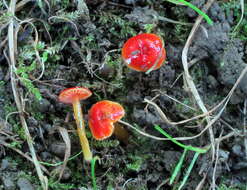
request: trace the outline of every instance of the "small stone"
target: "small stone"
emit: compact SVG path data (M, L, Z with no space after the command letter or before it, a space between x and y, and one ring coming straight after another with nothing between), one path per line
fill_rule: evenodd
M15 185L13 181L14 179L9 175L5 175L3 176L2 176L1 180L3 184L4 188L4 190L15 190Z
M241 157L245 156L244 155L244 151L243 153L241 146L237 144L233 146L232 149L233 153L238 156Z
M39 101L35 101L35 104L34 102L33 107L34 111L44 113L49 112L49 111L51 104L47 99L43 98Z
M227 161L229 158L229 154L231 154L227 151L225 151L221 149L219 151L219 156L222 162L223 161Z
M150 112L146 112L143 110L139 109L135 109L134 113L133 114L134 119L139 122L140 125L153 124L161 124L163 123L159 116L157 116L154 114Z
M25 178L19 178L17 182L17 184L20 190L34 190L34 189L33 185L29 182L30 181Z
M43 126L42 124L42 127L45 131L46 132L50 133L53 129L52 125L48 124L44 124Z
M44 161L51 159L52 159L53 156L48 152L42 152L40 155L42 160L46 160Z
M9 161L7 159L3 159L1 163L1 166L0 171L6 170L10 165Z
M115 72L113 67L106 64L105 64L103 68L99 70L99 75L100 73L101 77L108 79L112 77L113 77Z
M62 158L63 158L65 153L66 147L65 143L61 142L55 142L53 143L52 143L50 147L50 151L54 154Z
M63 172L63 176L62 174L61 180L68 180L71 176L72 173L71 170L67 167L66 166ZM53 173L59 176L62 168L62 166L59 166L55 168L52 172Z
M214 76L210 75L209 74L207 81L209 88L212 88L213 89L218 87L219 86L219 82L216 80Z

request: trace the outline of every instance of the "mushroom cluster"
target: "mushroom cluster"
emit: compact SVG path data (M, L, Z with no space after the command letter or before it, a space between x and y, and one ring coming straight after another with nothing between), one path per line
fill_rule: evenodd
M166 52L164 48L164 44L162 39L158 36L154 34L144 33L135 36L127 40L122 49L122 57L126 65L130 68L134 70L148 73L153 70L156 70L160 68L164 62L166 58ZM114 130L114 123L120 120L124 116L125 112L123 107L118 103L107 100L103 100L98 102L93 105L89 111L88 118L89 116L89 127L91 131L93 137L97 140L103 140L109 137L113 134ZM92 154L90 150L89 144L85 132L85 126L81 109L80 100L84 100L88 98L92 95L92 92L88 89L84 87L74 87L63 90L58 97L60 102L72 104L74 112L74 116L77 126L77 130L79 137L85 161L92 161ZM116 132L119 130L115 130Z
M123 107L119 104L115 102L104 100L97 103L93 105L89 111L89 126L93 137L97 140L103 140L111 136L114 130L114 126L113 124L119 120L124 116L125 112ZM90 150L89 144L85 132L85 126L82 112L80 102L80 100L84 100L91 96L92 92L88 89L84 87L72 87L74 88L69 88L62 91L59 96L59 101L65 103L72 104L74 112L74 117L76 121L77 127L77 131L79 136L82 149L85 161L91 162L92 158L92 154Z

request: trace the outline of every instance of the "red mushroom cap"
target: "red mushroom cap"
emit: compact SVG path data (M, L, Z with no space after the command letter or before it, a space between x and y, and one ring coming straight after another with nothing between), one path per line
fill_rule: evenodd
M114 125L112 124L116 122L119 120L124 116L125 112L122 106L118 103L106 100L103 100L93 105L89 111L89 126L92 134L94 138L98 140L102 140L111 136L114 130Z
M84 87L71 87L73 88L68 88L64 90L60 93L58 98L60 102L67 103L72 103L76 100L82 100L86 99L92 95L92 92L88 89Z
M142 33L144 34L139 34L133 37L132 37L126 41L122 49L122 58L129 68L139 71L145 72L152 68L153 65L155 67L151 70L155 70L161 67L161 66L164 62L166 58L166 54L163 43L162 39L158 36L154 34L146 33Z

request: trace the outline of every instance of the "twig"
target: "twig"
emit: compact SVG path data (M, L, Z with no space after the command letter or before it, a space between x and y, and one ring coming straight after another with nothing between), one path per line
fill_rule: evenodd
M159 114L162 120L168 123L170 123L174 125L177 124L185 123L194 119L202 117L209 114L210 112L214 111L221 106L222 106L221 110L218 113L207 125L200 133L194 136L190 137L182 137L182 139L178 138L174 138L177 140L187 140L196 138L200 136L219 119L221 115L226 107L232 95L239 84L247 72L247 65L242 72L234 85L228 94L221 102L208 112L194 117L190 119L185 120L178 122L173 122L169 121L165 114L162 111L159 107L159 106L149 100L145 99L144 98L144 102L146 102L154 106ZM134 128L133 125L132 128Z
M62 178L64 171L66 167L68 161L71 154L71 143L67 129L60 127L58 127L58 129L61 135L63 140L64 140L66 147L64 158L63 164L61 168L61 170L59 176L59 181Z
M9 144L5 142L0 141L0 145L1 144L4 146L13 150L25 158L33 163L34 163L32 158L27 155L18 149L15 148ZM50 175L49 171L43 166L42 165L40 166L43 171L48 175Z
M234 28L233 33L236 32L236 31L240 25L244 17L245 10L243 9L245 9L244 0L240 0L241 10L241 15L239 20L237 24Z
M150 138L156 140L170 140L167 138L163 138L151 135L140 130L128 123L124 121L120 120L118 122L129 127L133 129L142 135Z
M199 107L203 112L204 113L208 113L207 109L204 104L198 92L191 76L189 72L187 58L189 47L192 42L193 39L195 34L198 29L200 24L202 21L203 17L200 15L199 15L192 29L184 47L182 53L182 60L185 76L186 81L188 86L189 86L189 89L194 97ZM214 135L211 126L209 126L210 142L211 140L212 150L212 160L214 160L215 151L214 142ZM205 12L208 10L214 1L215 0L209 0L205 6ZM210 119L207 115L206 118L207 123L210 123Z
M154 90L152 91L157 91L161 94L167 97L175 102L177 102L179 104L183 105L185 107L194 111L198 111L196 109L183 103L175 98L172 97L167 94L162 92L159 90ZM153 101L153 98L150 100ZM156 94L155 98L157 96Z
M162 183L157 186L156 190L160 190L162 186L168 183L169 179L167 179L162 182Z
M75 29L78 36L80 36L80 34L77 26L74 22L67 18L60 16L52 16L48 18L48 22L51 24L52 24L51 20L56 19L61 20L63 22L67 22L71 24L72 24L72 25Z
M204 172L202 180L200 181L195 190L202 190L204 186L204 184L206 180L207 174L205 173Z
M213 168L212 182L211 186L213 190L215 190L216 186L215 182L216 180L215 176L216 176L217 165L219 160L219 149L220 141L216 143L216 156L214 170ZM223 130L222 130L219 138L221 138L223 133Z
M247 158L247 129L246 122L246 118L247 110L246 112L247 108L247 99L245 99L244 104L244 108L243 112L244 116L243 121L243 132L245 137L244 138L244 144L245 150L246 160Z
M10 23L8 29L8 43L10 62L11 84L14 97L16 105L18 110L21 123L23 128L25 132L26 138L32 158L40 181L42 186L43 190L48 190L48 181L46 176L44 176L37 158L33 144L33 141L28 128L24 115L24 111L17 88L17 83L15 78L14 69L16 61L16 56L17 40L15 37L14 20L14 18L11 18ZM9 11L12 15L15 15L16 0L11 0L10 2Z
M20 1L17 5L16 3L15 9L15 12L17 12L21 10L26 4L32 1L33 0L24 0ZM0 11L0 15L4 14L6 11L7 10L2 10L4 11Z
M188 68L190 68L195 64L199 62L202 58L195 58L191 60L188 64ZM177 82L184 74L184 72L180 73L173 83L172 82L171 88L175 87L174 86Z

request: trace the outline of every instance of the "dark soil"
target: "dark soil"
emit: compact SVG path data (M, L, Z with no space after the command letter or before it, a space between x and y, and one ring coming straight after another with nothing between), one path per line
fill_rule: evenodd
M79 86L88 87L94 94L83 102L84 117L87 125L87 113L91 106L98 101L105 99L118 102L125 108L126 114L123 120L130 123L139 129L155 136L164 137L154 129L154 125L158 125L173 137L189 137L198 134L207 124L201 119L181 125L173 126L165 123L151 104L146 110L145 98L150 100L157 95L154 101L172 121L181 121L202 113L184 83L183 77L178 78L183 71L181 53L192 26L175 24L164 21L164 17L182 22L194 23L198 15L191 9L164 1L127 0L119 1L86 0L87 7L79 6L73 1L65 0L48 4L31 1L16 11L17 18L24 20L30 18L37 19L31 21L37 29L39 44L38 50L45 65L45 72L41 79L35 80L40 74L42 69L38 63L32 46L35 35L34 28L29 24L23 24L17 36L18 40L17 73L19 77L17 89L23 98L24 115L32 137L38 160L43 162L49 173L49 190L92 189L92 183L89 164L85 163L81 154L68 162L60 182L57 177L62 167L50 165L63 161L66 145L57 128L62 127L68 130L71 143L71 156L79 152L81 147L75 129L76 125L74 121L71 106L59 103L57 97L60 91L68 87ZM93 154L101 158L101 164L96 164L95 172L98 188L104 190L121 189L132 190L177 189L195 152L188 152L185 162L173 185L168 183L174 168L183 152L182 148L169 141L158 141L144 136L122 125L128 132L124 139L115 135L104 141L94 140L87 126L87 134ZM189 50L188 60L198 59L200 60L189 68L197 89L206 107L210 110L225 98L246 66L247 56L247 19L243 20L239 30L233 32L241 13L240 6L237 2L221 1L213 3L207 14L215 22L212 26L203 21ZM195 189L200 182L204 182L202 189L210 189L214 176L217 189L238 189L245 190L247 186L247 138L246 133L247 75L245 75L236 89L222 115L213 125L213 133L216 138L237 132L220 142L217 151L217 161L212 161L211 151L200 155L184 188L190 190ZM26 190L41 189L34 165L23 156L16 152L17 149L30 157L26 136L19 119L11 84L10 66L3 52L8 52L7 31L5 27L0 35L0 190ZM125 66L121 59L121 47L128 38L142 32L150 32L158 34L164 39L167 56L167 62L159 69L147 74L133 71ZM199 137L182 143L202 148L210 143L209 133L204 133ZM195 0L190 2L202 9L206 0ZM192 110L168 97L169 96L193 108ZM1 14L7 9L0 3ZM34 81L28 86L25 80ZM0 26L5 22L0 19ZM196 125L196 128L187 127Z

